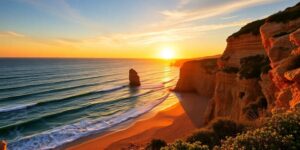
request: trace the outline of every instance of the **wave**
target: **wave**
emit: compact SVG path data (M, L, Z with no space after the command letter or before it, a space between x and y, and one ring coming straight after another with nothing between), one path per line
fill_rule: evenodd
M47 94L63 91L69 90L73 90L75 89L89 87L98 85L101 83L94 83L92 84L88 84L76 86L63 88L56 89L44 91L41 92L31 93L20 95L8 97L2 98L1 97L0 102L9 101L15 101L21 99L22 99L36 95L41 94Z
M101 76L96 76L88 77L73 79L65 80L53 82L49 82L37 84L32 84L28 85L18 86L13 87L5 88L0 89L0 90L4 92L5 91L20 90L18 89L32 88L42 86L49 86L57 84L64 84L76 81L81 81L86 80L95 79L107 76L109 75L99 75ZM114 81L116 80L111 80Z
M22 104L14 105L10 106L0 107L0 113L3 113L6 112L4 113L17 110L24 109L28 107L36 105L38 103L31 103L29 104Z
M33 107L49 104L50 103L59 102L71 100L73 99L82 97L94 94L98 94L103 93L116 91L124 88L128 86L126 85L122 85L124 86L118 86L106 89L94 91L81 94L73 96L68 97L66 98L54 100L42 102L26 104L22 104L9 106L6 106L2 108L0 106L0 113L4 113L3 112L7 113L7 112L19 110L26 109Z
M64 144L71 142L82 137L97 133L133 118L135 118L151 110L156 106L165 100L169 96L169 92L162 97L155 100L151 103L138 108L134 108L123 113L112 116L94 120L86 119L76 123L55 128L49 131L45 131L40 134L24 137L18 140L10 142L8 145L8 150L24 150L41 149L39 150L53 149Z
M38 117L33 119L20 122L6 126L0 128L0 133L4 134L10 131L11 131L24 127L28 127L32 125L33 124L41 122L44 120L51 119L62 116L63 115L74 114L79 112L83 112L88 109L100 107L102 105L106 105L122 101L126 100L130 100L133 98L134 98L148 94L154 91L149 91L144 93L129 97L117 99L110 101L102 101L89 104L79 107L69 109L58 112L53 113Z

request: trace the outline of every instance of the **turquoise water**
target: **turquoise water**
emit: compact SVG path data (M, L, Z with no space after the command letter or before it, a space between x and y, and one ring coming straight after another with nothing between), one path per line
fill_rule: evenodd
M104 131L130 119L132 119L151 110L165 100L169 95L168 89L176 84L178 73L178 68L170 67L168 63L163 61L151 60L115 59L0 59L0 139L4 139L9 142L8 149L20 149L24 150L41 149L50 149L75 140L79 138ZM136 69L140 76L142 83L141 87L134 89L128 87L128 70L131 68Z

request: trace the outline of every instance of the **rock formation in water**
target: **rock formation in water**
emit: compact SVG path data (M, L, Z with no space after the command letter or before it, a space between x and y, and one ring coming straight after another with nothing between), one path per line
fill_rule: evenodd
M129 85L132 87L140 86L141 85L140 80L140 79L137 72L133 69L130 69L129 72Z
M217 61L217 68L214 68L212 72L207 73L205 66L201 65L201 61L196 61L186 62L181 68L180 77L175 90L186 92L196 92L202 96L212 97L206 111L207 122L216 117L228 117L235 120L254 120L264 115L269 115L273 110L283 109L287 110L300 104L300 3L295 6L287 9L262 20L255 21L246 25L227 39L227 46L223 54Z

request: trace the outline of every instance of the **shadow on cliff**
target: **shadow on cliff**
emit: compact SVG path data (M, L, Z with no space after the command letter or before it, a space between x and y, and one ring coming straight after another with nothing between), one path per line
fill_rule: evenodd
M179 99L180 103L187 115L195 126L199 128L199 127L203 127L205 118L205 112L208 105L209 98L205 97L202 97L195 93L175 93L176 97Z

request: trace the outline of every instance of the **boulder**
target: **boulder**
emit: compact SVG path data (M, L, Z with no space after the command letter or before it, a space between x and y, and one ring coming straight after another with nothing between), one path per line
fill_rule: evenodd
M130 69L129 72L129 83L130 81L129 85L132 87L140 86L141 85L140 80L140 79L137 72L133 69Z

